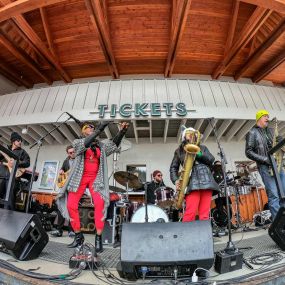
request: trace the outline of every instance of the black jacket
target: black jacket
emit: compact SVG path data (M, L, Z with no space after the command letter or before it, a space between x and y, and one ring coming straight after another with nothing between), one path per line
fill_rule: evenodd
M62 171L67 172L70 168L69 160L70 160L68 156L64 161L62 165L61 170L64 170Z
M155 204L156 200L155 190L160 187L165 186L165 183L164 185L163 181L159 183L158 183L154 181L150 182L147 186L147 202L153 204Z
M254 161L259 165L263 164L264 165L270 165L270 162L267 154L270 148L272 148L273 140L273 129L265 128L264 129L257 126L255 126L247 133L246 138L246 142L245 153L248 158ZM277 138L277 142L279 142L282 138L278 136Z
M213 163L215 159L213 155L209 151L207 147L203 145L199 145L202 152L202 156L200 158L196 157L193 167L191 177L189 180L189 184L187 190L187 194L194 190L204 190L211 189L218 192L220 191L217 183L216 183L210 170L210 167ZM183 142L175 152L170 168L170 176L171 180L175 185L175 181L179 179L178 173L179 171L179 167L183 165L185 156L185 152L183 148L184 144Z
M30 165L30 157L26 151L24 149L20 148L16 149L12 151L11 148L11 146L7 147L19 158L18 168L28 168ZM5 172L5 176L9 176L9 172L7 168L2 166L1 165L0 176L3 177L4 175ZM6 162L6 161L2 154L0 154L0 161L2 162Z

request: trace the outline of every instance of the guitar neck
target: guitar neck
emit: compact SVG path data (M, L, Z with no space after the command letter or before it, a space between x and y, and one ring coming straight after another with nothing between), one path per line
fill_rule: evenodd
M7 162L11 159L7 154L0 150L0 152L3 156Z

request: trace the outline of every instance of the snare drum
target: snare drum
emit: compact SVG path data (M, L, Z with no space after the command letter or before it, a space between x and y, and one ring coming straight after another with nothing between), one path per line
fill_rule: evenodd
M168 215L159 207L151 204L147 206L148 216L148 222L169 222L169 220ZM145 221L145 214L146 208L145 206L141 206L133 215L131 219L131 222L134 223L144 223Z
M163 187L165 186L161 187L160 187L155 190L156 202L157 205L163 208L169 207L173 205L174 201L173 198L174 194L174 190L173 189L169 187Z

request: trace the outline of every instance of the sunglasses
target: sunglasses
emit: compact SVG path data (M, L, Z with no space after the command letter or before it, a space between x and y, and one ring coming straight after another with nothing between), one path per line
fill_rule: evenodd
M67 153L69 154L74 154L76 152L74 151L70 152Z
M155 176L162 177L162 174L159 174Z

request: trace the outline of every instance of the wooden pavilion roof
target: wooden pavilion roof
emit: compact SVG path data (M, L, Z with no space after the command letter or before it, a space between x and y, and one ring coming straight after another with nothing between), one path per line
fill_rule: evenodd
M243 78L251 78L254 83L264 79L279 84L285 84L285 0L115 0L0 0L0 73L16 84L31 87L36 83L45 82L49 84L59 79L70 83L73 79L100 76L109 76L116 78L128 74L163 74L166 78L177 74L194 74L211 75L214 80L224 76L232 76L236 79Z

